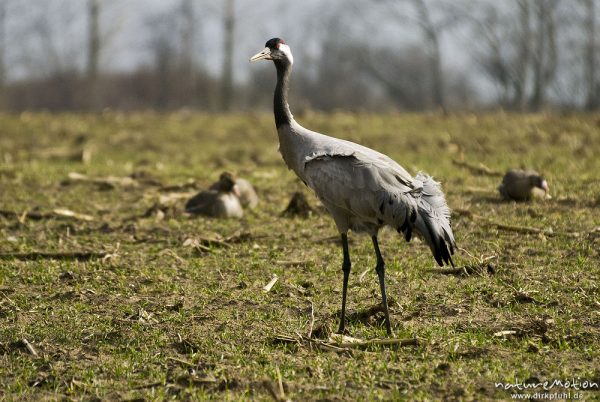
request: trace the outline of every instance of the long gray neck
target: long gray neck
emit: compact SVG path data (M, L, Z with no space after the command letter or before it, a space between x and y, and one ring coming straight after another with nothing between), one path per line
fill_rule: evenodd
M276 127L279 128L284 125L289 125L293 118L288 105L288 83L292 68L291 64L286 60L278 60L274 63L277 70L277 83L274 95L274 111Z

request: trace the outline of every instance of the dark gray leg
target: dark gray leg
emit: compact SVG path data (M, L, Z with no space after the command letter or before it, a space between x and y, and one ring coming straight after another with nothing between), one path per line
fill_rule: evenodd
M376 270L379 280L382 298L382 303L384 308L386 328L389 337L392 333L389 315L385 283L385 266L383 258L379 249L378 243L377 236L372 236L372 239L376 254L377 260Z
M349 276L351 268L351 263L349 255L347 234L343 233L341 237L343 249L343 260L342 269L344 274L343 283L342 310L341 308L341 319L338 331L338 333L343 333L345 326L345 312L346 304L347 288Z

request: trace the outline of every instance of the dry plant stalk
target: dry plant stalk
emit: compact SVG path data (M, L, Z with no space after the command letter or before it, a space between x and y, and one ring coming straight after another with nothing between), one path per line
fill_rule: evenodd
M503 176L503 173L499 171L490 168L481 163L476 165L465 161L459 160L454 159L452 162L456 165L467 169L477 174L490 176L499 177Z
M37 352L31 344L27 339L23 338L22 341L28 351L32 356L37 357L39 356Z
M274 273L273 277L269 283L262 288L263 292L268 293L272 288L278 280L278 276L275 274Z
M158 254L159 256L163 256L167 255L172 257L178 261L180 263L185 266L189 265L188 261L187 261L178 255L174 250L168 248L161 250Z
M54 214L61 217L65 217L86 221L93 221L94 219L95 218L90 215L75 212L71 210L64 208L57 208L52 211L53 215Z
M45 219L60 218L70 218L78 220L88 221L92 221L95 219L90 215L78 213L64 208L57 208L49 212L45 212L33 211L25 210L20 214L13 211L5 210L0 210L0 215L9 218L13 218L17 219L20 223L24 223L26 219L39 220Z
M314 305L312 301L311 302L311 319L309 327L308 336L309 339L312 338L313 329L315 320L314 309Z
M123 177L114 176L98 177L90 177L84 174L79 173L75 172L71 172L67 175L69 180L75 182L87 182L99 184L105 184L111 186L133 187L137 187L139 185L138 181L132 178L127 176Z
M281 373L279 367L277 366L276 368L277 378L279 390L279 396L280 400L286 400Z
M40 259L74 260L88 260L96 258L104 258L109 254L105 252L82 251L62 252L44 252L34 251L32 252L0 253L0 259L16 259L24 261Z
M582 232L562 232L554 231L551 229L543 229L532 227L516 225L512 225L500 223L476 214L474 214L467 210L458 209L453 211L460 216L464 216L471 219L483 221L486 225L495 227L496 228L502 230L526 234L539 234L550 237L555 236L578 237L582 236Z
M344 348L363 348L374 345L387 346L397 345L400 346L415 346L419 344L418 339L414 338L403 339L399 338L364 340L347 336L340 334L331 334L329 341L335 345Z
M294 337L286 334L276 334L275 340L286 343L307 344L327 351L344 352L348 352L354 349L364 349L373 346L416 346L420 344L418 337L405 339L397 338L381 339L363 340L333 333L327 341L311 338L305 338L298 334Z

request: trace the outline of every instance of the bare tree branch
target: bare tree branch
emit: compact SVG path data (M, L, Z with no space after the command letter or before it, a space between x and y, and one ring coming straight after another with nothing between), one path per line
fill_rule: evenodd
M221 81L221 107L223 111L228 111L231 109L233 98L233 64L234 52L235 16L235 0L225 0L223 21L224 37L224 51Z
M600 106L600 84L597 80L596 71L598 64L596 61L596 29L595 0L584 0L585 12L584 32L585 36L584 58L584 75L587 86L586 103L585 105L588 110L594 110Z

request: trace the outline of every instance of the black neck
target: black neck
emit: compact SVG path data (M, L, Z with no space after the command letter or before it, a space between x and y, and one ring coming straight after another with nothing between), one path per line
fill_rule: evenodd
M278 60L274 63L277 70L277 84L274 95L274 111L276 127L278 128L283 125L289 125L292 119L292 117L287 100L288 90L288 82L291 71L291 64L286 60Z

